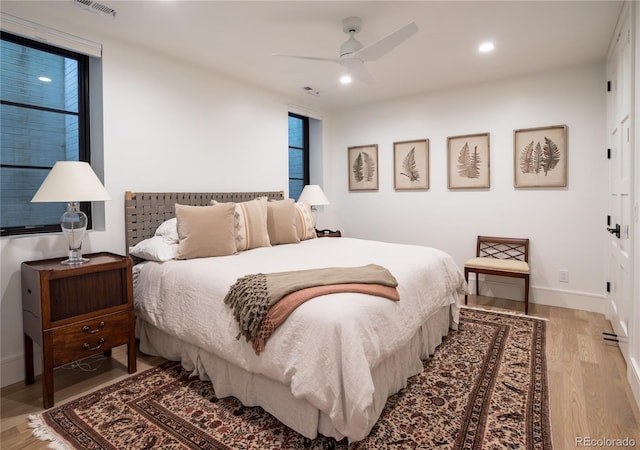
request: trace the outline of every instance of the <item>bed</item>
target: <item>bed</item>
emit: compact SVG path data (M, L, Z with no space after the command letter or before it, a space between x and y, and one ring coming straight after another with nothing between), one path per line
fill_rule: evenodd
M260 406L292 429L311 439L320 434L353 442L365 438L378 419L388 397L406 386L407 379L423 370L422 359L428 358L450 330L457 328L460 298L467 291L464 277L450 256L438 249L349 238L316 238L308 206L294 203L278 191L238 193L125 193L125 208L127 247L134 259L134 303L137 317L136 332L143 353L180 361L195 376L212 381L217 397L234 396L247 406ZM260 353L239 334L239 325L225 299L234 283L245 275L320 270L328 267L353 268L372 264L386 268L397 281L398 302L369 294L340 292L320 296L300 304L269 337ZM288 223L279 234L271 234L271 244L248 248L248 228L243 228L245 249L237 242L231 254L187 257L176 248L186 242L176 243L176 221L181 224L178 239L186 238L184 210L209 213L212 207L234 211L234 236L238 241L238 214L249 225L247 215L257 198L264 199L268 207L288 212L268 214L268 223ZM149 249L150 242L161 242L163 250ZM227 227L215 225L216 233L228 233ZM297 241L288 222L289 218L295 222ZM191 249L197 253L204 247L201 243Z

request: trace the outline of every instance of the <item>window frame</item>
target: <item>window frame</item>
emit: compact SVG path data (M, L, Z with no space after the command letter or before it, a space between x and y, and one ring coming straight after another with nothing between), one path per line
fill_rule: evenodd
M78 161L91 162L90 105L90 56L48 44L1 30L0 38L5 41L68 58L74 59L78 65ZM60 222L55 224L27 225L4 227L0 228L0 237L62 232ZM42 111L69 114L69 111L29 104L12 102L0 98L0 104L5 105ZM87 215L88 221L87 229L92 229L91 202L80 202L80 209ZM0 163L0 167L51 170L52 167L21 165L9 165ZM60 211L61 217L64 211Z
M310 147L309 124L309 117L294 113L289 112L287 117L292 117L297 119L301 119L303 124L303 147L299 147L288 145L288 150L293 149L301 150L303 153L303 179L302 177L303 186L310 184L310 165L309 161L310 157ZM288 179L289 183L293 180L300 180L300 178L293 178L289 175Z

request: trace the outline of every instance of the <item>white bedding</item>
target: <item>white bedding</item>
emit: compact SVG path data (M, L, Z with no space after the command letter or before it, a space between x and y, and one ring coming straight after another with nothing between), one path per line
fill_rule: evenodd
M345 238L321 238L299 243L254 249L230 256L155 263L145 262L135 267L134 301L138 317L164 332L196 346L247 371L290 387L293 396L309 403L329 417L335 430L352 441L363 439L369 432L380 412L373 404L374 384L370 370L400 348L405 347L424 323L442 307L450 305L453 323L457 325L459 298L466 288L464 278L450 256L438 249ZM229 288L239 277L251 273L265 273L314 268L357 266L374 263L387 267L398 281L399 302L361 294L335 294L319 297L302 304L269 339L263 353L256 355L250 343L236 339L238 327L223 299ZM415 357L427 358L427 353Z

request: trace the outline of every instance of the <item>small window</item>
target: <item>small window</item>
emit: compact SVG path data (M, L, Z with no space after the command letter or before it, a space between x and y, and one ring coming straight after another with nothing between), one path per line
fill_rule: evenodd
M60 231L60 218L66 209L66 204L56 203L30 203L31 199L56 161L63 160L90 161L89 128L89 57L73 52L3 32L1 36L0 67L1 86L0 91L0 104L2 150L0 160L0 219L2 236ZM90 203L82 203L81 208L89 218L89 229L91 226Z
M309 184L309 118L291 113L290 112L288 121L289 139L289 197L297 201L305 185Z

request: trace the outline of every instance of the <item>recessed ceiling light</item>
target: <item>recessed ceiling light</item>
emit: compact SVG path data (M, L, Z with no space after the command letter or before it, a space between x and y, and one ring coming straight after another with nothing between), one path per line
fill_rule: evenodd
M44 82L48 82L46 83L53 81L49 78L44 76L40 76L39 78L38 76L38 80Z
M350 75L343 75L340 79L340 83L343 84L350 84L352 81L352 79Z
M494 50L494 43L489 41L486 41L481 44L478 49L481 53L486 53L490 52Z

